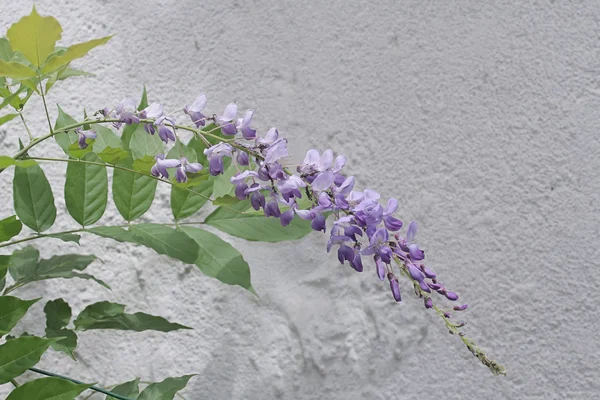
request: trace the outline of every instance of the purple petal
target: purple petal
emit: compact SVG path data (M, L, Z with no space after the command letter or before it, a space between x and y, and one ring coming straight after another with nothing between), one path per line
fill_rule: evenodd
M246 189L248 189L248 185L244 182L243 181L236 185L235 192L235 194L239 200L243 200L246 199L247 195L246 194Z
M264 161L267 165L275 162L281 158L286 157L289 155L287 148L287 139L280 139L274 143L268 148L266 152Z
M281 225L284 226L284 227L289 225L293 219L294 217L294 213L293 209L290 209L281 214L280 219Z
M383 218L383 220L384 224L387 229L391 231L397 231L401 228L403 224L402 221L394 217L390 216L387 216Z
M265 198L263 194L259 191L254 191L252 194L250 199L252 207L257 211L262 207L264 208L265 206Z
M319 191L326 190L332 185L334 180L334 176L333 172L329 171L326 171L319 174L312 183L312 186L313 190Z
M187 181L187 176L185 172L185 167L181 166L177 168L176 173L176 178L177 182L182 183Z
M433 302L431 298L430 297L426 297L425 299L424 297L424 304L426 309L431 309L433 306Z
M339 172L344 166L346 161L346 157L342 155L338 155L336 158L335 163L333 168L333 172Z
M209 171L211 175L215 176L223 173L224 167L223 161L222 157L214 156L216 157L210 157L209 162Z
M415 221L412 221L409 225L407 233L407 241L412 242L414 239L416 235L417 231L417 225Z
M318 170L320 171L324 171L330 168L333 161L333 152L331 149L327 149L323 154L320 159L318 166Z
M226 121L231 121L236 118L237 114L237 104L233 103L229 103L226 107L222 116L222 119Z
M456 293L448 291L449 292L444 293L446 298L449 300L454 301L458 300L459 296Z
M431 293L431 291L427 284L427 283L422 280L420 282L419 280L419 285L422 290L428 293Z
M247 153L243 151L238 151L236 156L236 160L239 165L245 166L249 165L249 157Z
M394 298L397 302L401 302L401 297L400 290L397 278L391 273L388 273L388 278L390 282L390 288L392 292Z
M412 244L410 245L409 246L409 252L411 256L411 259L416 261L423 260L424 258L424 251L420 250L417 244Z
M201 111L205 108L207 100L206 96L202 93L196 98L192 104L186 107L184 111L189 114L191 112L192 112L196 113Z
M312 219L311 225L312 229L316 231L321 231L326 232L326 218L321 214L317 214L313 220Z
M386 209L384 213L386 215L390 215L396 211L398 207L398 203L397 199L393 198L390 198L388 201Z
M382 282L385 278L386 270L385 265L381 260L379 257L375 257L375 261L377 274L381 281L382 279Z
M421 282L423 281L424 277L420 270L413 264L408 263L406 266L411 277L414 280Z
M360 252L356 251L354 257L354 258L351 262L350 260L350 264L357 272L361 272L363 271L363 267L362 260L360 254Z
M338 251L338 259L342 265L346 261L350 261L354 259L354 251L351 247L342 244L339 248Z
M198 172L203 169L203 166L201 164L197 163L187 163L186 162L185 167L186 172L194 173Z

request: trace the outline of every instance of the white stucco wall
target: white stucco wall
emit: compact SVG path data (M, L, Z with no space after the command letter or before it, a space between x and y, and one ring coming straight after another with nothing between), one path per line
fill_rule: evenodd
M113 384L140 376L144 381L197 372L184 394L189 399L591 399L600 396L599 295L600 145L600 9L594 1L484 2L364 1L113 1L38 0L38 11L57 16L64 27L64 44L117 33L111 43L76 65L97 74L97 78L75 78L58 85L49 99L74 115L112 105L127 96L139 97L144 82L151 98L171 109L180 107L204 90L212 113L234 99L243 108L257 108L255 124L263 134L273 124L289 139L293 162L301 159L308 148L330 148L348 156L347 171L357 176L360 187L368 186L401 201L400 218L420 222L419 240L427 251L429 265L470 304L467 332L509 369L506 377L493 377L404 286L404 302L396 304L370 267L360 275L324 253L325 236L314 233L299 242L257 245L229 237L251 265L253 283L261 299L203 276L199 271L142 249L85 236L81 249L58 241L36 242L44 256L67 251L95 252L104 260L90 269L113 286L112 293L81 280L49 280L18 292L24 297L66 298L77 313L91 302L106 300L126 303L132 311L150 312L193 327L193 331L162 333L87 332L79 335L78 364L53 351L45 355L40 366L83 380ZM0 0L2 31L31 8L32 1ZM45 167L52 177L60 215L55 230L75 225L65 213L60 165ZM17 120L0 128L1 154L13 154L21 128ZM162 187L147 219L169 221L168 188ZM36 304L17 329L42 334L43 304ZM12 172L0 174L2 218L10 214ZM37 99L28 108L30 123L37 133L47 132ZM101 223L121 223L112 202Z

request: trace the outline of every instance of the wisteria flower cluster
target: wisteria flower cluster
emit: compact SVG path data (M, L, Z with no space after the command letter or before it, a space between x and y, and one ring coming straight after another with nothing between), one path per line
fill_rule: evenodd
M12 155L0 155L0 173L12 168L14 215L0 218L0 248L18 246L11 254L0 254L0 336L0 385L11 384L15 387L6 400L53 399L72 400L85 390L93 390L120 400L172 399L176 392L184 389L193 375L168 378L140 389L140 377L111 388L83 382L35 367L49 348L76 360L78 335L92 329L168 332L191 328L145 312L127 313L124 305L106 301L89 304L74 318L69 303L60 297L45 302L45 335L14 334L15 325L39 299L23 299L9 294L40 281L52 279L85 279L109 289L108 283L83 271L99 258L92 254L60 254L44 260L30 240L59 240L80 245L81 235L91 235L145 247L186 264L195 265L202 273L225 284L239 286L254 294L249 266L240 252L224 239L203 228L207 225L227 234L253 241L276 242L299 239L314 231L327 234L322 255L335 252L339 263L361 274L366 269L383 283L391 298L400 303L408 290L423 300L424 309L437 313L450 333L458 336L471 352L495 374L505 375L505 368L491 359L460 329L466 324L456 316L467 308L456 293L445 286L434 271L425 264L425 252L416 240L417 224L413 221L407 224L397 217L398 199L384 199L372 188L357 188L355 177L345 172L347 158L331 149L309 149L301 164L289 162L288 140L274 127L263 133L253 127L254 110L239 111L235 101L213 113L207 111L207 95L201 94L180 109L168 112L162 104L148 101L145 87L141 102L128 97L79 121L58 108L58 117L52 122L45 97L57 82L87 73L69 67L72 62L112 37L96 39L65 48L55 46L63 30L53 17L41 17L34 8L30 14L14 24L0 41L0 109L11 106L16 112L0 117L0 125L19 116L29 141L18 138L19 151ZM52 187L41 166L46 163L65 163L64 208L80 229L50 232L58 214ZM134 223L151 207L158 183L171 186L170 206L174 223ZM28 129L24 107L32 95L41 95L49 132L38 137ZM106 209L110 192L124 225L98 225ZM41 144L53 138L66 157L54 158L36 154ZM207 202L216 207L201 221L189 221ZM18 381L27 370L47 377L23 382ZM24 226L32 232L20 238Z

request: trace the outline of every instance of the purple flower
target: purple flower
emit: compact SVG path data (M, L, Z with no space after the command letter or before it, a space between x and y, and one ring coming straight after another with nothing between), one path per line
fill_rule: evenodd
M271 145L276 141L277 141L279 134L278 135L278 130L274 127L267 132L267 133L264 138L258 137L256 140L256 145L260 147L263 146L263 147L267 147Z
M243 151L237 151L236 158L237 163L240 165L244 166L248 166L249 164L249 157L247 153Z
M150 119L155 120L159 118L163 115L163 107L161 104L154 102L143 110L139 112L139 117L142 119ZM156 132L155 127L153 123L145 123L144 128L146 132L152 135Z
M223 158L225 156L231 157L232 155L233 148L230 144L224 143L220 143L209 148L204 150L204 153L207 157L209 161L209 171L211 175L215 176L223 173L224 169Z
M164 154L159 154L155 156L156 163L152 166L151 170L151 174L156 177L160 177L166 179L170 176L168 173L167 168L175 168L181 166L180 160L174 159L165 159Z
M130 98L126 98L121 101L117 106L115 110L116 114L120 120L120 122L125 123L129 125L133 123L140 123L139 119L136 114L137 112L136 103L134 99Z
M307 153L301 166L298 167L298 171L310 182L313 190L316 191L320 191L328 189L334 182L335 177L334 173L330 168L333 162L333 151L330 149L326 150L321 157L317 150L311 148Z
M183 112L189 115L192 121L197 127L204 126L206 117L200 112L205 108L207 100L206 96L204 94L200 94L194 101L191 105L185 105Z
M195 173L199 172L203 168L201 164L197 163L190 163L186 157L182 157L180 160L180 165L177 169L176 174L176 180L180 183L187 182L187 172L191 173Z
M76 131L78 135L78 146L80 149L84 149L88 147L88 144L86 143L86 139L96 139L97 135L95 131L89 130L85 130L77 129Z
M383 214L383 221L386 228L391 231L398 231L403 225L402 221L392 216L393 213L397 210L398 206L398 201L394 198L390 198L388 201L387 207Z
M391 263L392 251L388 245L389 235L387 229L383 228L379 228L370 238L370 245L362 251L362 255L371 255L376 254L387 264Z
M297 175L291 175L286 179L282 179L277 181L277 185L279 192L282 196L284 200L288 201L291 197L301 198L302 196L300 189L306 186L305 182Z
M287 139L283 138L279 139L270 145L266 150L264 158L264 164L271 164L276 162L280 159L289 155L287 148Z
M221 128L222 133L225 135L235 135L237 132L236 126L232 121L236 118L237 114L237 105L234 103L229 103L225 109L223 115L217 116L216 122Z
M274 198L272 200L268 202L264 208L264 215L268 217L274 217L278 218L281 216L281 212L277 202Z
M168 143L169 140L176 141L176 137L174 133L174 128L175 122L173 118L171 117L162 116L155 121L155 123L158 127L158 132L159 136L163 142Z
M253 183L249 188L245 190L245 194L250 196L250 201L253 208L257 211L265 207L265 198L261 191L268 188L257 183Z
M236 128L240 130L244 139L249 140L256 138L256 130L250 128L252 117L254 113L254 110L247 110L243 118L239 118L237 121Z
M380 280L384 281L386 274L386 269L385 265L379 256L375 256L374 259L376 267L377 276L378 276Z
M393 273L388 273L388 279L390 283L390 288L392 292L394 299L398 302L402 301L401 300L401 295L398 280L394 275Z

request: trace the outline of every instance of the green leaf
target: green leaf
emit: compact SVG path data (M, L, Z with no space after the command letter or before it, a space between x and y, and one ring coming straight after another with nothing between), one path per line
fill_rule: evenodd
M14 215L1 220L0 221L0 242L6 241L19 234L22 228L22 223L17 219L16 215Z
M148 107L147 92L146 86L144 84L142 96L138 107L138 111L140 111Z
M70 306L62 299L57 299L52 301L48 301L44 309L46 316L46 328L45 332L47 338L59 338L61 339L51 344L51 346L54 350L63 352L67 354L75 360L74 351L77 345L77 335L71 330L66 328L70 321L72 315Z
M11 113L13 114L8 114L1 117L0 118L0 125L2 125L10 121L19 116L19 114L17 113Z
M10 296L0 296L0 337L1 337L10 332L21 318L23 317L31 306L41 299L40 298L29 300L23 300L19 298Z
M9 291L33 282L49 279L60 278L67 279L76 278L93 280L105 287L110 289L106 283L88 274L78 272L83 270L97 258L92 255L84 255L70 254L50 257L50 259L43 259L38 261L39 253L36 249L31 246L16 251L12 254L9 267L9 272L15 281L14 285L6 289Z
M78 244L78 245L81 243L79 243L81 236L77 234L67 233L62 233L58 234L50 234L46 235L46 237L59 239L65 242L74 242Z
M82 76L95 76L95 74L89 73L84 71L70 68L66 65L61 68L55 72L51 73L46 83L46 93L52 88L57 81L61 81L67 79L71 77ZM89 125L88 127L84 127L84 129L89 129Z
M128 171L119 169L114 170L112 189L113 191L113 198L118 211L127 221L132 221L142 216L150 207L154 199L157 183L155 179ZM121 165L128 168L132 168L131 160L126 160Z
M193 375L187 375L179 377L168 378L158 383L153 383L146 387L140 394L137 400L172 400L177 392L185 388L188 382Z
M134 238L134 236L131 232L120 227L108 226L100 226L86 229L86 233L87 232L106 238L110 238L119 242L124 242L137 243Z
M10 261L10 256L6 255L0 255L0 290L4 289L5 283L5 279L8 268Z
M38 232L42 232L50 228L54 222L56 217L56 208L54 204L54 198L51 187L42 169L37 164L27 168L16 166L13 181L13 189L14 209L21 222L30 228Z
M194 149L184 144L178 140L167 154L166 158L177 159L181 158L183 155L187 158L189 162L193 163L197 162L197 155Z
M96 153L100 153L107 148L121 148L121 140L111 129L101 125L97 124L90 128L97 134L93 147L93 151Z
M0 59L7 62L10 61L14 53L11 48L10 44L6 38L0 38Z
M65 132L59 132L54 135L56 141L66 154L69 154L69 146L77 141L78 135L72 130ZM74 118L64 112L61 107L57 104L58 112L58 116L54 128L55 131L63 128L66 126L76 124L77 122Z
M246 289L253 291L250 279L250 270L249 266L240 253L232 246L215 235L199 228L184 226L178 228L197 243L199 248L197 258L195 263L204 274L217 279L225 284L234 285L238 285Z
M231 235L253 241L272 242L276 242L299 239L312 232L310 221L303 220L298 217L294 218L289 226L283 227L278 219L265 217L263 212L246 211L242 214L225 207L219 207L211 214L206 218L205 223ZM230 207L242 207L249 202L244 201Z
M16 160L11 157L7 156L0 156L0 169L4 169L10 166L16 165L23 168L27 168L38 164L33 160Z
M152 167L156 162L155 158L151 156L147 155L140 158L134 160L131 169L143 173L147 175L151 175L151 169Z
M145 224L132 225L130 229L134 236L136 242L151 248L160 254L164 254L189 264L194 264L197 257L198 247L195 241L185 234L172 228L160 224L144 223Z
M58 21L53 16L41 17L37 12L34 6L30 15L22 18L8 29L6 36L9 41L13 51L22 53L34 66L40 67L54 50L56 42L61 38L62 29Z
M129 153L125 150L119 147L115 147L107 146L101 152L97 154L102 160L109 164L115 165L118 164L129 156Z
M6 62L0 59L0 76L9 77L15 79L31 78L36 76L36 72L32 69L25 65L15 62Z
M128 330L140 332L140 331L151 330L166 332L181 329L192 329L180 324L172 323L161 317L138 312L134 314L129 314L125 313L125 305L103 301L88 306L82 311L74 322L75 326L77 330L105 329Z
M86 138L85 141L87 145L84 149L80 148L77 142L70 144L67 149L67 154L71 156L72 158L81 159L87 154L93 152L93 146L91 146L95 141L95 139Z
M12 391L6 400L74 400L78 395L92 386L94 384L76 384L60 378L54 377L48 377L29 381Z
M207 158L204 154L204 150L208 148L205 142L196 135L190 140L188 146L194 149L197 154L198 158L198 162L202 163L206 167L208 164ZM225 140L225 139L229 138L222 135L219 128L213 124L209 124L201 129L202 132L210 133ZM206 137L207 141L212 145L218 144L221 141L212 137Z
M68 212L78 223L84 226L93 224L101 218L106 208L108 193L108 178L105 166L92 164L74 162L70 162L67 166L65 188L65 201ZM102 162L94 153L88 153L83 158L84 161L95 162Z
M214 180L210 180L199 183L197 186L191 187L187 190L173 185L171 189L171 196L170 198L171 208L173 215L176 220L182 219L190 216L194 214L206 203L207 199L212 194ZM195 193L201 194L201 196Z
M0 384L8 383L12 379L19 376L29 368L34 366L40 359L43 354L55 339L50 340L33 336L27 336L13 339L0 346Z
M226 195L216 199L211 203L216 206L226 205L228 206L236 204L240 202L240 201L237 197L230 195Z
M84 57L91 49L104 44L108 42L113 36L102 37L104 38L95 39L85 42L76 44L69 47L62 55L52 58L46 63L42 69L42 73L46 74L59 68L64 65L65 65L78 58Z
M164 144L158 135L159 134L150 135L144 130L143 124L139 124L131 135L131 139L128 145L134 159L138 159L147 156L153 157L160 153L164 153Z
M214 178L213 194L212 194L215 199L228 195L233 195L235 192L235 186L231 183L230 179L237 174L237 170L235 166L236 165L232 165L224 171L224 173Z
M117 394L133 399L137 398L139 394L139 377L131 381L123 383L111 389L111 392ZM116 398L111 396L107 395L105 400L117 400Z

